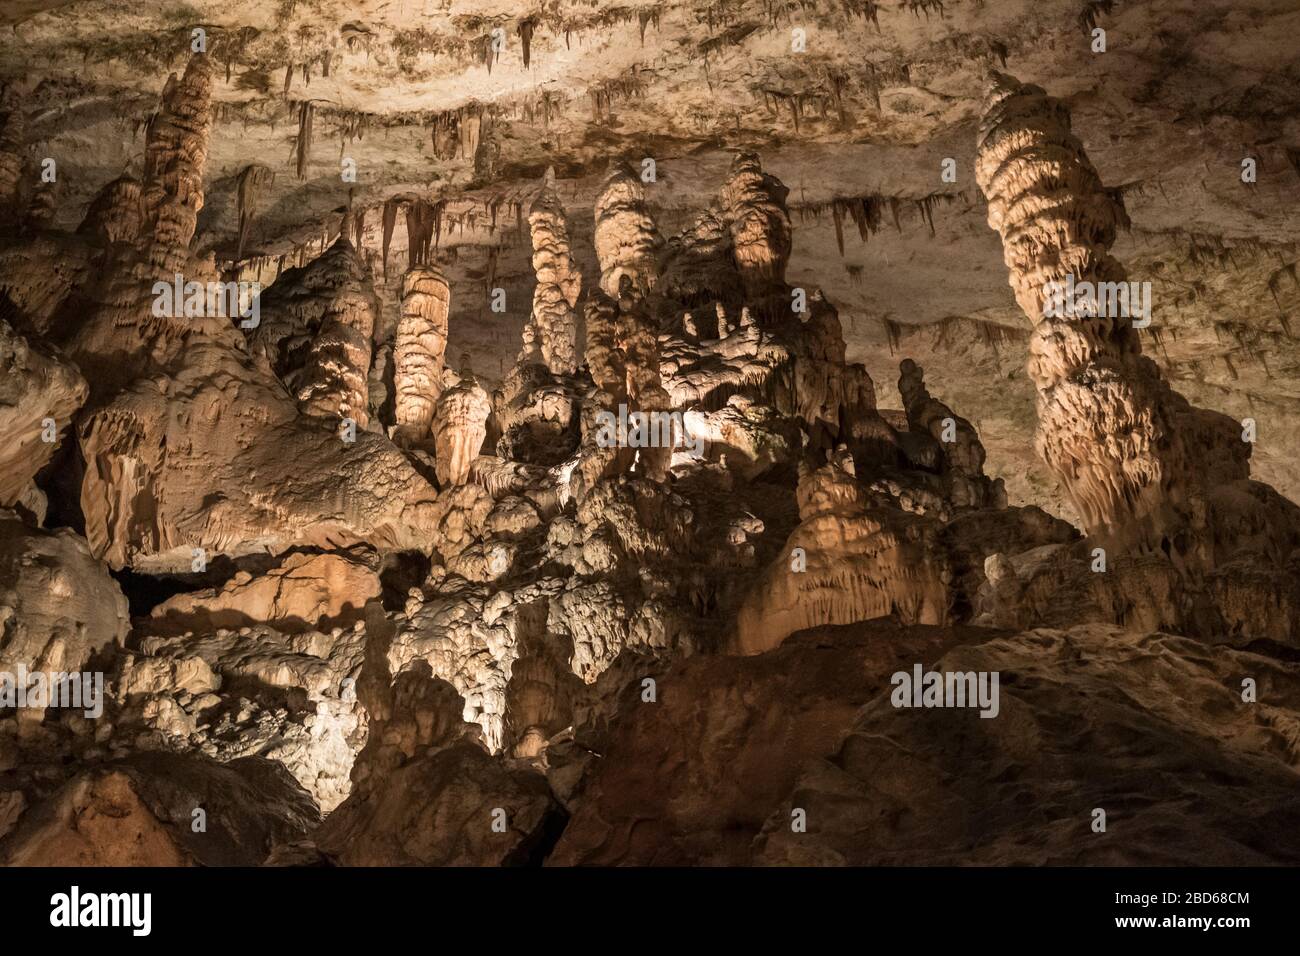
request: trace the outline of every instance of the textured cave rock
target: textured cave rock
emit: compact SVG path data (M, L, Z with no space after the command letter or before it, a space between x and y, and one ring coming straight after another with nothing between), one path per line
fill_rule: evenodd
M889 704L889 687L863 709L834 753L808 762L755 844L755 862L767 865L962 864L1005 865L1242 865L1295 860L1300 852L1293 835L1294 805L1280 795L1294 790L1295 744L1284 728L1294 723L1296 664L1227 650L1164 634L1137 635L1108 626L1081 626L1063 630L1036 630L953 649L925 666L946 671L1001 672L1000 716L987 720L964 708L899 711ZM1271 691L1255 705L1242 702L1241 676L1250 674ZM792 833L790 812L794 806L807 811L807 833ZM1106 833L1091 832L1093 808L1107 810Z
M24 811L0 842L0 860L11 866L111 867L126 866L253 866L262 863L274 845L304 836L319 818L314 804L281 766L270 760L250 758L223 763L172 754L142 753L82 770L52 793L31 799L22 796ZM204 830L196 833L196 810L201 810Z
M572 375L576 370L577 347L576 343L577 321L576 311L583 279L570 253L568 231L562 207L555 193L554 171L549 169L543 186L529 213L533 257L532 264L537 278L529 324L525 327L520 362L539 360L555 375Z
M407 669L366 704L375 717L369 742L357 759L352 794L313 836L314 843L328 859L342 865L438 865L447 866L524 864L544 839L557 809L542 776L533 770L512 769L493 759L460 717L461 699L449 684L431 677L427 667Z
M621 295L626 277L635 293L644 295L653 289L658 275L657 255L661 241L653 219L646 205L643 185L629 166L619 165L611 171L594 206L595 220L594 243L601 270L600 288L613 299Z
M450 290L444 278L434 269L419 267L409 270L403 277L401 321L397 332L394 377L396 435L402 438L425 439L430 435L436 403L443 386L443 362L447 342Z
M72 416L81 406L89 393L85 381L77 370L59 358L34 347L7 323L0 319L0 507L35 504L38 494L31 480L54 454Z
M367 377L371 362L377 308L367 269L347 236L347 226L330 248L300 271L288 271L267 289L261 300L261 322L250 338L253 349L264 350L276 374L295 395L305 415L353 419L360 429L369 425Z
M789 539L782 555L773 563L739 612L735 650L749 654L770 650L790 634L820 624L844 624L894 615L905 624L948 624L951 573L937 539L937 523L890 508L872 508L872 494L853 478L852 460L844 456L801 478L799 486L799 525Z
M0 648L0 671L15 678L21 666L29 673L75 673L89 668L90 663L124 644L129 630L127 601L103 564L93 557L85 541L66 529L50 532L28 527L14 512L0 511L0 631L5 636ZM14 711L20 717L39 721L43 714L40 709Z
M1294 642L1299 626L1274 588L1258 588L1265 574L1289 575L1300 539L1300 509L1268 487L1248 480L1252 443L1243 440L1241 425L1220 414L1193 407L1168 385L1156 364L1144 356L1136 333L1127 316L1052 316L1045 307L1048 282L1127 282L1127 272L1107 251L1126 218L1112 191L1105 190L1070 126L1069 110L1041 89L995 73L982 124L977 173L989 203L989 223L1003 235L1005 258L1018 302L1034 325L1029 371L1039 393L1036 448L1069 489L1094 544L1108 545L1146 568L1146 578L1162 582L1153 589L1123 567L1102 585L1090 583L1082 590L1106 592L1084 618L1198 633L1220 625L1245 636L1261 636L1266 630ZM1062 592L1079 588L1081 549L1074 549L1077 560L1035 562L1035 572L1005 574L991 619L1039 624L1043 617L1005 613L1029 589L1047 590L1043 577ZM1169 569L1143 559L1140 552L1163 551L1173 563ZM1253 615L1241 595L1255 590L1259 613ZM1001 569L1015 568L1004 556Z
M487 434L487 421L492 409L489 396L466 363L462 362L459 373L449 372L445 377L443 390L436 405L432 429L436 447L437 475L440 486L444 489L465 483L469 476L471 466L481 450Z
M91 42L83 10L45 11L17 20L0 61L0 369L0 667L93 668L106 676L105 713L0 714L0 860L15 863L362 865L1294 862L1295 647L1300 645L1300 523L1296 511L1295 222L1283 119L1296 103L1280 41L1297 22L1274 10L1261 25L1215 0L1181 12L1151 49L1086 58L1074 2L872 6L869 50L851 9L820 10L818 36L796 72L770 49L781 18L731 24L670 3L653 21L603 0L539 11L500 54L453 11L426 9L416 32L401 8L362 0L346 13L306 4L226 9L198 0L181 11L122 10L121 41ZM1001 715L891 707L889 675L917 664L1002 673ZM1157 284L1157 324L1043 316L1047 279L1128 280ZM261 317L156 314L154 283L257 281ZM601 413L672 413L699 450L601 443ZM177 47L179 17L232 25L252 12L259 26L207 57ZM1006 61L1071 104L1003 76L981 100L988 65ZM1248 190L1222 157L1258 150L1264 177ZM1149 27L1142 10L1092 10L1131 36ZM1088 831L1092 806L1111 810L1111 834ZM59 182L39 183L37 162L57 156ZM1259 703L1240 701L1242 677L1259 679ZM206 836L188 826L200 802L210 814ZM1247 414L1261 425L1255 445L1240 439Z
M291 398L260 362L221 344L192 343L174 377L143 379L81 423L79 439L88 467L81 497L91 549L115 567L189 567L196 548L208 555L283 551L295 545L345 545L364 541L397 548L425 547L436 493L386 438L360 430L350 442L334 422L301 416Z
M144 171L138 192L128 184L113 185L92 207L85 223L87 231L117 239L105 252L100 267L77 293L86 313L67 338L67 353L87 377L95 396L108 396L130 382L135 375L161 368L181 354L185 342L194 336L214 336L230 340L235 335L228 322L217 318L155 314L153 283L173 284L177 275L203 282L217 277L211 264L192 258L190 245L204 200L204 178L211 128L212 65L205 53L192 56L182 77L171 76L164 87L161 108L149 128L144 151Z
M1090 533L1147 544L1163 536L1194 562L1205 561L1204 548L1177 539L1178 532L1200 519L1196 507L1214 485L1248 478L1251 445L1241 440L1240 427L1223 416L1195 409L1169 388L1155 363L1143 356L1140 342L1127 316L1055 317L1045 314L1047 282L1127 282L1126 269L1107 251L1128 218L1112 192L1104 189L1079 140L1071 133L1069 111L1041 89L995 73L983 118L977 168L980 185L989 200L989 224L1003 235L1006 261L1018 302L1034 326L1029 372L1039 392L1036 448L1068 487Z

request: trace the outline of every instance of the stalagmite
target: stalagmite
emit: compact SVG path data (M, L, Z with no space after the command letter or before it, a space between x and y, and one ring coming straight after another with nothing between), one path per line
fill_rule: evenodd
M212 63L206 53L194 55L181 79L170 77L164 90L162 108L150 126L145 155L143 201L153 227L150 259L159 278L167 279L184 268L189 256L189 248L204 201L203 184L211 126Z
M788 189L775 178L763 172L759 159L753 153L741 153L734 159L730 177L720 190L719 199L726 212L735 262L745 288L751 294L760 293L784 281L786 267L792 247L791 225L785 204Z
M396 339L394 376L396 437L405 440L419 440L430 436L436 403L442 389L444 358L448 332L450 289L440 272L428 267L416 267L403 276L402 293L402 313Z
M841 450L827 465L802 475L798 486L799 524L738 613L733 647L738 653L756 654L777 646L792 632L821 625L850 623L894 614L904 623L942 624L948 620L950 574L935 537L937 527L898 510L876 507L872 497L854 477L852 459Z
M347 235L350 225L324 253L300 270L292 270L262 293L260 326L252 333L251 344L266 353L274 369L294 393L305 413L351 419L362 429L370 423L367 376L371 361L373 332L378 308L368 271Z
M65 347L90 383L94 395L111 395L145 371L162 367L177 356L187 336L221 334L232 327L229 316L189 315L179 302L169 310L159 308L154 283L174 284L178 275L184 280L207 279L209 269L192 262L189 248L204 201L203 184L211 122L212 65L206 54L193 55L181 79L172 74L164 89L161 108L149 127L145 150L144 173L137 200L134 186L125 181L103 193L86 219L101 222L104 233L126 239L133 234L135 213L142 216L136 243L114 245L83 293L91 305Z
M555 187L554 170L549 168L542 189L529 214L533 250L532 263L537 280L529 323L524 330L521 362L539 359L554 375L573 375L577 364L577 305L581 289L582 277L570 253L567 224Z
M486 424L492 408L488 394L476 380L467 355L462 358L460 372L452 377L452 384L444 390L438 401L433 424L433 430L436 447L436 471L439 483L444 489L464 484L469 476L471 466L481 449L487 433Z
M595 204L595 224L594 243L602 271L600 287L613 299L620 295L621 279L628 275L639 294L647 294L654 286L658 277L657 258L660 241L654 222L648 211L641 182L626 164L620 164L610 173Z
M977 181L988 200L988 223L1003 236L1004 255L1018 303L1034 325L1030 346L1029 374L1038 390L1037 451L1062 481L1090 533L1148 546L1170 541L1194 509L1195 485L1200 479L1234 480L1248 476L1249 445L1238 440L1232 423L1221 416L1198 414L1168 387L1155 364L1141 354L1140 342L1128 316L1102 298L1082 314L1059 314L1060 293L1068 284L1128 282L1124 267L1107 252L1126 216L1111 192L1105 189L1071 128L1068 110L1038 87L1023 85L1011 77L994 73L982 122L976 168Z
M1297 373L1289 337L1299 303L1289 147L1259 129L1291 91L1284 48L1186 2L1156 44L1127 44L1124 67L1078 78L1076 15L997 16L974 2L866 51L848 23L883 6L713 2L682 7L254 1L202 12L222 85L176 10L29 0L0 58L0 863L707 865L935 862L1300 862L1294 802L1300 721L1300 508L1246 473L1252 447L1270 477L1297 487ZM1109 251L1125 221L1120 195L1142 216L1126 239L1160 296L1153 329L1121 316L1047 315L1045 283L1125 281ZM1058 102L1003 77L990 98L971 191L968 99L999 48L1085 102L1097 166L1123 186L1105 189ZM9 698L34 668L81 670L103 684L102 713ZM1036 327L1013 335L1003 271L988 269L986 215L1001 235L1016 301ZM1195 49L1201 77L1190 91L1149 81L1178 49ZM1268 76L1264 113L1241 102L1256 73ZM1233 418L1193 408L1170 382L1231 410ZM1092 807L1112 808L1113 838L1087 830ZM278 96L282 68L315 98ZM946 700L927 699L921 674L934 668ZM452 288L470 304L450 328ZM1043 467L1031 449L1036 400ZM1023 19L1023 40L992 35Z

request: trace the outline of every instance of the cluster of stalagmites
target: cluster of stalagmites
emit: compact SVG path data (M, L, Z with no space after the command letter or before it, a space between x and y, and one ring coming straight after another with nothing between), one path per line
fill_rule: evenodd
M874 621L939 654L968 623L1014 628L1099 621L1146 629L1183 626L1210 607L1242 643L1260 637L1295 644L1300 601L1294 582L1261 601L1262 559L1286 561L1285 501L1245 479L1245 451L1213 445L1221 426L1170 392L1124 322L1039 322L1031 371L1041 391L1039 446L1114 553L1113 574L1090 573L1087 539L1037 508L1010 508L972 425L932 394L915 362L900 367L901 411L880 411L866 369L848 362L837 312L818 290L786 283L792 236L785 189L750 153L738 156L715 201L675 237L660 236L640 179L616 165L593 208L598 276L583 284L553 174L547 174L529 214L537 284L518 362L490 395L465 359L447 366L451 288L433 264L412 266L390 325L346 218L332 246L264 291L257 324L236 315L167 316L150 308L155 281L220 279L214 265L190 256L209 137L210 66L201 55L168 87L147 141L144 179L109 183L74 236L45 235L0 247L14 323L0 321L0 536L0 667L104 672L103 713L27 711L0 721L0 859L11 861L269 863L509 863L637 860L627 784L609 774L631 757L610 744L637 741L657 680L677 720L715 735L691 744L658 727L686 761L709 763L710 747L748 747L755 766L780 765L779 779L750 782L716 826L766 837L754 845L770 861L817 860L785 844L768 818L800 766L781 747L829 749L827 705L801 683L805 660L831 684L864 666L878 684L899 644L803 643L799 631ZM1021 304L1037 319L1045 278L1120 276L1106 252L1119 216L1052 101L1004 82L992 100L979 166ZM785 709L736 743L722 705L732 678ZM665 828L665 862L736 860L736 849L678 842L679 828L705 824L689 793ZM1183 562L1126 544L1134 529L1164 531ZM1215 574L1184 576L1191 553L1246 561ZM818 853L861 858L847 825ZM1115 659L1114 642L1089 631L1076 639L1099 660ZM189 824L203 808L220 839L205 840ZM128 822L116 833L95 823L110 805ZM700 689L698 706L669 689L677 678ZM704 772L679 785L727 789ZM640 416L658 416L658 428L634 440ZM1211 476L1237 481L1213 495ZM855 732L874 740L870 713Z

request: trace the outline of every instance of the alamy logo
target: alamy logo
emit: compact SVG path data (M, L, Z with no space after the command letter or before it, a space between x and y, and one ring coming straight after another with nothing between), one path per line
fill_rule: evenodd
M1136 328L1145 328L1151 323L1151 282L1076 282L1073 274L1067 274L1064 282L1052 280L1045 283L1043 313L1045 318L1125 317L1133 320L1131 324Z
M892 674L891 683L895 688L891 694L891 702L895 708L980 708L980 718L995 718L999 712L999 672L955 672L923 671L922 665L917 663L911 672L899 671Z
M177 272L172 283L161 281L155 283L152 290L154 297L152 313L155 317L192 317L207 316L239 318L242 329L256 329L260 324L260 282L185 282L183 275Z
M602 448L622 447L639 448L683 448L695 459L703 458L704 440L702 436L688 434L681 413L676 411L641 411L629 412L625 404L619 404L617 416L608 410L597 411L596 420L599 429L596 436L597 445Z
M68 893L57 893L51 897L50 925L54 927L130 927L136 937L148 936L151 931L151 893L81 893L78 886L73 885Z
M0 672L0 712L14 708L29 708L41 710L48 708L81 709L86 719L96 719L103 714L103 690L104 676L102 672L83 672L77 673L30 671L20 663L16 673Z

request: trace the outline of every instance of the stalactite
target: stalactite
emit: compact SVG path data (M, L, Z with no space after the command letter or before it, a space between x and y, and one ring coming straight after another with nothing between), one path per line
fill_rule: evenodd
M267 167L257 164L249 164L239 174L237 188L237 205L239 220L239 229L236 259L242 259L251 231L257 205L264 189L274 181L275 176L274 171Z
M299 104L299 123L296 144L296 172L299 179L305 178L312 137L313 113L314 107L312 101L307 100Z
M521 41L523 62L526 71L530 66L531 58L531 41L537 22L535 18L525 18L519 22L517 29Z
M387 268L390 246L395 227L397 215L401 204L399 198L393 197L385 201L382 216L382 259L385 278L387 274Z
M353 243L359 252L364 249L364 235L366 210L363 207L355 211L352 216L353 232Z
M409 267L423 265L428 262L436 217L432 206L424 199L416 199L408 204L406 211L406 220L408 239L408 253Z

